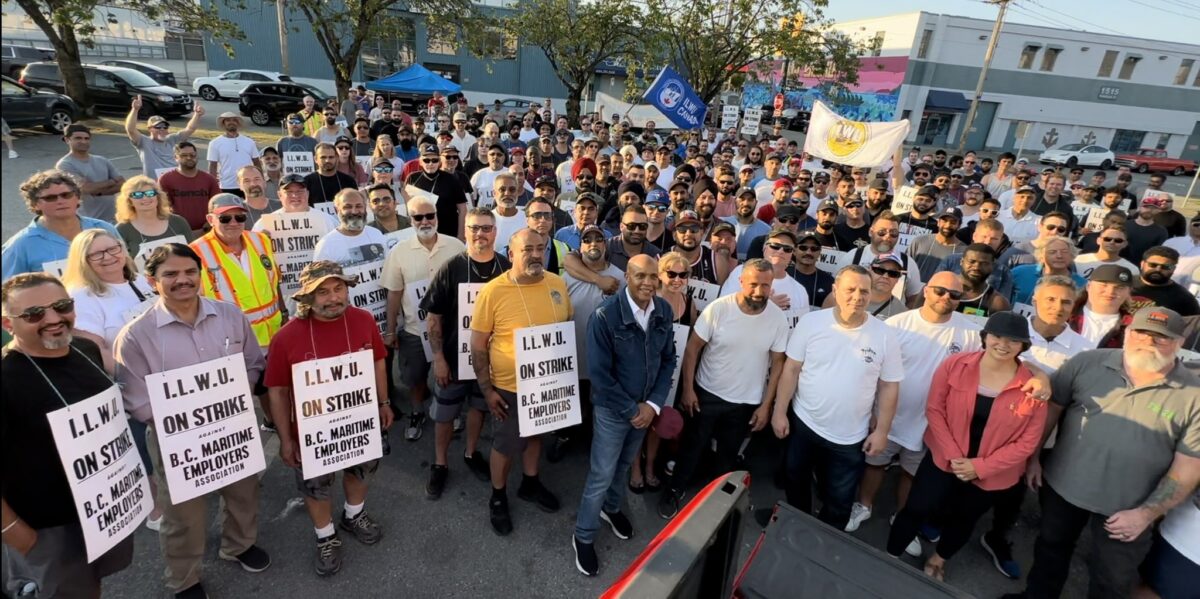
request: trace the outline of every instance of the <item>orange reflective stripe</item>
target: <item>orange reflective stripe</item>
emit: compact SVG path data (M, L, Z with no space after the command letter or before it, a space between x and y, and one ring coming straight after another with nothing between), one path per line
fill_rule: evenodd
M217 249L213 247L214 240L206 236L192 243L193 248L202 257L203 265L209 276L209 283L215 298L237 303L233 284L225 268L222 268Z

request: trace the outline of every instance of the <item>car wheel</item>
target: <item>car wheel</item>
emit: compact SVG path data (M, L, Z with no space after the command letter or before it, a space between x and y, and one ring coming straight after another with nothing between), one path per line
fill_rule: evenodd
M1072 156L1067 159L1065 163L1067 167L1073 168L1078 164L1078 160L1076 156Z
M215 101L219 99L219 95L216 89L212 86L208 85L204 85L199 90L199 95L206 101Z
M1109 170L1112 166L1112 162L1113 161L1106 159L1100 164L1099 168L1102 170Z
M264 107L256 106L249 109L249 116L252 123L258 126L266 126L270 125L272 118L270 111Z
M1184 168L1180 166L1181 167L1177 167L1170 173L1174 176L1181 176L1185 174L1185 170Z
M1140 173L1146 173L1150 170L1148 164L1149 163L1144 163L1137 165L1136 171Z
M51 133L61 135L65 130L73 121L72 114L69 110L59 107L55 107L51 111L47 118L44 128Z

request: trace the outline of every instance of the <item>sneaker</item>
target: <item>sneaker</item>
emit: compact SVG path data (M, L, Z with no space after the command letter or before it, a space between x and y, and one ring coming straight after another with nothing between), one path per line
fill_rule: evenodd
M465 421L462 416L458 416L453 420L452 431L455 433L459 433L463 431L465 427Z
M1009 579L1017 579L1021 577L1021 566L1013 557L1011 551L1011 543L1003 539L990 538L990 532L981 536L980 541L981 545L990 556L996 569Z
M513 527L506 498L499 498L493 497L489 504L490 510L490 518L491 524L495 533L500 536L506 536L512 532Z
M634 533L632 524L626 516L620 511L610 513L602 509L600 515L600 519L609 524L615 536L623 540L627 540L631 538Z
M470 471L482 482L488 482L490 479L490 466L488 461L482 455L478 450L468 456L464 456L464 461Z
M264 421L260 426L260 431L264 433L278 433L275 424L271 422Z
M201 583L198 582L190 587L174 594L176 599L209 599Z
M680 511L680 505L683 495L683 491L671 488L664 490L660 496L657 507L659 516L664 519L671 519Z
M923 554L923 548L919 538L914 537L912 541L906 546L905 553L913 557L921 557Z
M419 412L415 412L409 416L409 426L406 428L405 437L408 441L416 441L420 439L423 433L423 427L426 421L425 415Z
M10 159L14 159L19 158L19 154L15 151L13 150L9 150L8 153L8 158Z
M844 529L847 532L854 532L858 530L862 523L871 517L872 512L871 508L864 505L856 501L852 506L852 511L848 521Z
M161 515L156 518L147 518L145 525L147 529L157 532L160 531L163 520L163 516Z
M382 536L382 530L379 524L369 517L364 510L355 517L348 519L343 513L340 524L343 529L352 533L358 541L366 545L372 545L378 542Z
M557 463L562 460L565 455L570 438L555 436L551 442L547 454L547 460L551 463Z
M587 576L595 576L598 572L598 558L593 543L583 543L573 536L572 543L575 555L575 565L580 572Z
M922 524L918 530L919 536L932 543L937 543L940 539L940 528L927 524Z
M557 512L560 508L560 503L556 496L547 489L538 481L531 483L523 483L518 490L518 497L523 500L535 503L540 510L546 513L552 513Z
M252 545L240 554L235 556L223 552L219 552L219 557L224 560L238 562L245 571L253 573L261 572L267 569L271 564L271 559L267 552L256 546Z
M426 494L428 499L437 500L442 496L448 476L448 466L433 464L431 468L429 480L426 487Z
M315 565L316 571L319 576L329 576L335 574L340 571L342 565L341 552L342 544L339 537L335 534L317 541L317 553L315 561Z

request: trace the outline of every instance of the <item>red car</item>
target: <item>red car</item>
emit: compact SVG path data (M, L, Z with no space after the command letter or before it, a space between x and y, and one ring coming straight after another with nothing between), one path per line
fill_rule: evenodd
M1154 172L1165 172L1178 176L1197 171L1197 163L1193 161L1168 157L1165 150L1146 148L1141 148L1134 154L1123 154L1116 156L1115 162L1117 166L1129 166L1131 170L1141 173Z

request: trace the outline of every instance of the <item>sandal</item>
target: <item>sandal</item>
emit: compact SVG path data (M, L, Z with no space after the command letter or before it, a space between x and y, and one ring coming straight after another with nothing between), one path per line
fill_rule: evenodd
M645 489L650 492L657 492L661 490L662 484L661 480L647 476L645 480Z
M635 494L639 495L643 494L646 488L645 484L635 485L632 478L628 484L629 491Z
M924 567L924 573L934 579L940 581L944 581L945 577L945 563L939 564L932 564L927 562Z

